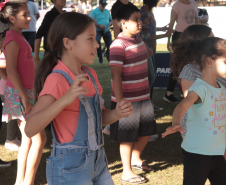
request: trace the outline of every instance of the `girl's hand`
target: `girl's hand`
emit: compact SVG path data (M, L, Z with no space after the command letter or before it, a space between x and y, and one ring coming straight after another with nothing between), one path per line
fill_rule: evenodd
M22 98L22 102L24 107L24 113L29 113L29 112L31 109L31 104L27 96L26 98Z
M163 133L162 134L162 138L166 137L166 136L174 133L179 131L181 134L184 133L184 129L182 125L180 124L178 124L167 128L165 132Z
M172 52L172 44L168 42L167 45L167 47L168 51Z
M122 99L121 101L117 103L116 110L118 116L121 117L127 117L131 114L133 113L133 107L131 103L132 102L130 102L126 99Z
M153 55L153 52L151 48L147 47L148 55L149 57Z
M88 82L88 75L86 74L81 74L77 76L76 77L73 83L69 89L63 97L64 97L65 101L66 104L68 105L72 103L75 99L76 98L80 95L84 95L88 93L86 88L82 86L84 82Z
M168 31L169 29L169 24L168 24L160 29L162 30L160 31Z
M34 57L33 61L34 59L34 64L36 65L40 62L40 58L38 57Z

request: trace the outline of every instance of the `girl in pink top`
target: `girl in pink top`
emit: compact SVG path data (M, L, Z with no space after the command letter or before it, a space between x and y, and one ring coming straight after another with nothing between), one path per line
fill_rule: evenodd
M30 46L21 33L23 29L28 29L30 21L29 10L24 0L13 0L9 1L0 3L0 21L4 23L8 23L10 26L9 31L7 31L5 40L3 46L3 51L5 55L6 59L6 63L7 81L4 95L5 101L3 112L3 117L7 118L9 122L12 119L17 119L18 124L21 132L22 138L22 142L20 150L18 155L17 176L15 185L30 184L34 184L34 180L38 165L40 161L43 147L44 147L46 137L44 131L35 135L34 137L30 138L27 137L24 131L27 116L31 109L33 102L33 82L35 70L33 60L31 55L32 51Z
M1 51L0 58L0 78L1 76L0 83L0 123L1 125L1 122L5 122L7 120L2 119L2 112L3 108L2 103L4 103L4 95L6 84L7 79L6 66L6 62L4 54L2 51L3 41L4 43L6 32L8 29L8 25L1 22L0 23L0 27L2 32L0 34L0 53ZM18 151L21 144L21 143L17 138L17 133L18 129L17 120L10 120L7 125L7 132L6 141L4 145L6 149L13 151Z

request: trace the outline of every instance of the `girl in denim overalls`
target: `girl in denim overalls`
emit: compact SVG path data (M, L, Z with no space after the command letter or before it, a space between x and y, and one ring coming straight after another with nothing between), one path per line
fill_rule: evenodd
M101 98L102 88L98 81L97 76L94 70L80 64L92 64L94 60L96 51L99 46L95 39L96 31L94 22L89 16L73 12L63 14L56 18L51 27L49 33L48 44L52 53L47 53L37 68L35 79L35 93L36 103L28 119L25 130L26 134L30 137L40 132L53 120L52 128L53 140L54 141L51 155L47 160L47 166L46 168L48 185L93 185L109 185L114 184L109 173L103 144L102 125L108 125L123 117L130 115L133 111L132 104L125 99L118 103L116 109L111 111L104 109L104 100Z

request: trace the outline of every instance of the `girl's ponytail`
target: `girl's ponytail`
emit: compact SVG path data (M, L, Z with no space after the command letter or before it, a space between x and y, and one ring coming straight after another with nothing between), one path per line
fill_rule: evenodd
M46 52L42 60L38 63L37 68L35 75L34 82L34 95L35 103L38 99L39 94L43 88L45 81L48 76L52 71L53 69L57 64L58 60L56 56L55 56L50 52Z

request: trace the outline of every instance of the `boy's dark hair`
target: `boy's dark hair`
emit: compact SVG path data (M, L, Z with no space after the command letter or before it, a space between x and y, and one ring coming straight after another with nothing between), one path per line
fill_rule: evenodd
M7 23L12 24L9 19L9 16L11 16L15 17L19 10L19 7L23 5L24 4L26 4L26 1L24 0L12 0L8 1L0 12L0 21L3 23Z
M199 24L200 25L192 25L187 28L186 28L177 41L173 42L172 46L173 52L171 56L170 66L175 78L177 79L185 65L189 64L194 62L194 53L196 49L196 45L197 41L203 40L203 39L208 37L211 33L212 29L208 26Z
M94 20L90 17L86 15L74 12L68 12L58 16L54 21L51 26L48 34L48 38L47 43L50 50L50 52L46 52L45 56L43 58L38 64L35 76L34 83L34 89L35 103L38 99L39 93L40 93L42 89L46 79L48 75L52 72L53 68L57 65L58 59L61 58L63 52L65 48L63 43L63 39L65 38L69 38L71 40L75 40L78 35L82 34L91 23L94 23Z
M159 0L143 0L143 4L147 4L149 8L149 10L150 10L155 7L157 6Z
M121 21L124 20L128 21L131 16L134 12L140 12L140 11L135 5L131 4L125 4L121 6L117 9L116 14L116 20L119 27L121 28Z

